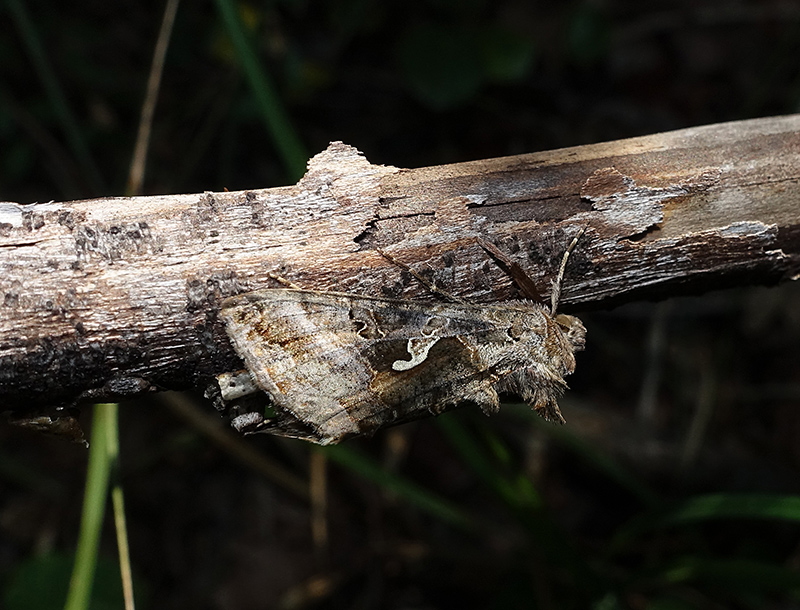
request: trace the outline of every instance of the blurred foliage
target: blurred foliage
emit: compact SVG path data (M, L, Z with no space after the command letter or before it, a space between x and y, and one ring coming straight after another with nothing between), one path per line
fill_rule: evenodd
M407 3L366 0L243 2L220 0L214 3L186 3L179 10L156 111L146 186L151 193L188 192L279 185L295 181L297 159L320 150L338 138L362 149L372 161L415 166L517 153L661 131L686 125L794 111L798 106L796 19L778 5L742 11L724 2L707 10L669 1L647 8L632 2L571 2L533 5L523 0ZM9 0L2 7L10 25L0 39L0 186L6 199L24 202L122 193L162 6L153 2L117 2L113 11L92 5L67 5L49 0Z
M600 63L608 56L612 33L612 25L605 14L597 4L586 3L578 5L570 21L567 39L570 57L579 65L588 66Z
M310 535L311 508L146 402L122 406L122 466L137 583L154 590L152 608L270 607L501 608L800 608L798 400L798 293L783 288L679 300L670 310L644 303L586 316L590 341L562 405L570 425L555 429L512 404L490 421L468 409L323 451L330 463L325 509L328 541ZM168 53L145 182L148 193L169 193L271 186L295 181L303 150L320 151L333 139L356 145L372 162L416 166L483 158L651 133L696 124L799 111L800 105L800 14L778 2L720 2L708 7L664 0L655 6L629 1L547 3L432 0L414 3L367 0L232 2L182 3ZM0 42L0 186L3 200L41 201L122 193L162 5L154 2L58 3L51 0L7 0L0 10L9 18ZM57 607L64 596L71 562L53 552L74 546L86 457L82 450L0 427L0 560L5 608ZM304 477L312 447L269 437L246 439L265 454ZM697 455L687 449L689 422L697 416L701 387L711 387L713 422ZM643 380L658 367L656 419L642 420ZM118 592L118 574L99 563L93 607L103 608L104 588ZM659 319L670 324L660 354L644 344Z
M522 79L530 67L533 56L533 46L532 42L509 31L487 27L455 27L451 24L420 24L407 31L398 41L398 56L403 75L417 97L433 109L444 110L464 103L475 95L481 85L486 81L511 82Z
M6 584L3 594L3 607L7 610L51 610L64 606L74 560L72 556L57 554L47 554L32 557L23 561L14 570ZM101 559L97 564L95 585L92 591L90 607L94 610L116 610L123 607L122 589L118 563Z

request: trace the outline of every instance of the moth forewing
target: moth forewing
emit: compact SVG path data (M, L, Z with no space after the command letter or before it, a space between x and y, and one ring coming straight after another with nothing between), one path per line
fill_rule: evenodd
M285 289L268 289L226 299L220 314L235 349L258 386L268 394L277 416L258 425L257 430L302 438L322 444L336 443L351 436L370 434L376 429L451 409L463 403L475 403L487 414L499 409L498 391L518 394L548 420L563 421L555 401L566 385L562 377L575 369L573 352L583 347L585 330L576 317L559 315L557 321L540 305L522 301L504 305L474 306L462 303L436 304L376 298L340 293Z

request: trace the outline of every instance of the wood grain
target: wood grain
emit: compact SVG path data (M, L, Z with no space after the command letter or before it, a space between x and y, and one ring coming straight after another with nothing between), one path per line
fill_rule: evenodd
M800 114L701 127L619 141L503 158L416 169L372 165L353 148L337 142L310 160L307 174L297 185L272 189L34 204L0 203L0 400L7 409L23 410L41 404L66 404L81 396L128 395L150 390L200 387L212 375L241 366L217 317L221 299L243 292L277 286L275 273L305 288L414 299L435 299L423 285L377 252L378 247L448 291L474 302L496 302L516 296L514 284L478 242L489 240L526 270L544 299L565 247L580 228L587 228L570 259L563 288L562 308L571 311L735 285L773 283L800 276Z

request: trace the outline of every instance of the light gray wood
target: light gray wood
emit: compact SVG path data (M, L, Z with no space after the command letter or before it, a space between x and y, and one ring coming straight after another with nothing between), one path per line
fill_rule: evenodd
M416 169L372 165L353 148L337 142L310 160L308 173L297 185L273 189L32 204L0 203L0 399L5 408L23 409L44 403L68 403L83 393L126 395L148 390L198 387L215 374L241 367L216 316L221 299L242 292L277 286L276 274L302 287L379 296L436 300L426 287L377 252L382 249L446 290L474 302L492 302L515 297L512 281L478 243L478 237L494 243L529 274L545 299L565 248L582 226L587 228L569 260L561 300L568 311L728 286L775 282L800 276L800 114L701 127L619 141L503 158Z

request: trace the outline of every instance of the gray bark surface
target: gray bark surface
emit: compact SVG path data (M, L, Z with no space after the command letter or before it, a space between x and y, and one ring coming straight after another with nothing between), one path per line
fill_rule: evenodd
M426 287L379 253L379 249L413 268L442 289L474 302L494 302L517 297L513 282L479 244L479 238L492 242L525 270L545 300L565 248L581 228L587 228L570 258L562 291L563 310L572 311L746 284L769 284L800 276L800 114L707 126L613 142L510 157L415 169L371 165L356 149L337 142L310 160L308 172L297 185L273 189L32 204L0 203L0 405L20 411L43 404L69 404L81 396L126 396L150 390L201 387L214 375L241 366L217 317L220 300L237 293L278 286L276 274L302 287L377 296L436 300Z

